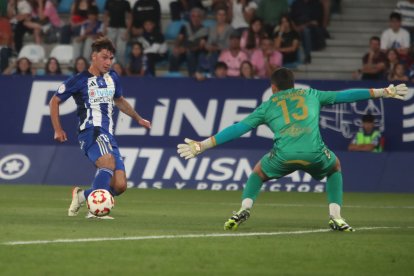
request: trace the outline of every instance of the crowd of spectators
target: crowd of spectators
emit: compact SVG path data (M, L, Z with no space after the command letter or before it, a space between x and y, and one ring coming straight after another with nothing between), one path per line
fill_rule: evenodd
M382 80L402 82L410 81L414 82L414 49L413 45L414 35L414 0L398 1L395 10L391 11L389 18L389 27L384 30L380 36L372 36L369 41L369 49L362 59L362 68L353 74L353 79L372 80Z
M73 73L78 72L81 67L88 64L91 44L96 37L106 34L114 43L117 50L115 67L123 75L133 76L156 75L156 65L162 63L171 72L178 72L186 68L189 76L194 76L200 79L217 76L217 70L229 77L265 78L275 69L281 66L294 66L300 63L311 63L311 52L323 49L325 45L325 39L330 37L327 29L332 0L213 0L209 1L195 0L178 0L170 2L170 19L182 23L175 40L166 41L162 32L161 19L161 8L158 0L106 0L101 13L95 0L73 0L67 23L61 20L57 10L58 0L0 0L0 69L3 74L36 74L31 61L24 57L19 58L12 67L7 66L9 57L16 56L23 47L25 33L31 33L33 42L39 44L50 43L73 44L75 62L71 67ZM385 29L380 36L372 36L369 41L369 50L363 57L363 67L353 74L354 79L401 81L414 80L414 52L412 48L414 37L414 0L404 0L398 2L395 9L389 16L389 28ZM49 59L45 68L36 71L46 74L57 74L50 68L57 67L62 74L58 59ZM205 7L205 2L210 2L211 6Z
M1 71L5 73L19 72L15 64L11 71L7 64L8 57L13 55L17 57L26 40L26 33L32 34L30 43L43 44L73 44L74 59L81 58L87 63L90 56L90 45L97 36L106 35L112 40L117 50L115 59L121 73L130 76L156 75L156 66L161 63L172 72L182 71L185 67L189 76L202 75L215 77L219 61L227 66L225 71L228 77L239 77L245 70L247 76L262 78L268 77L271 71L281 66L295 66L302 62L311 63L311 51L320 50L325 47L325 40L329 35L326 28L329 17L329 0L213 0L209 1L195 0L175 0L170 3L170 20L180 22L181 27L175 39L166 41L161 23L161 9L159 0L106 0L104 5L98 6L97 0L73 0L68 16L63 21L58 13L59 0L0 0L0 44L8 49L1 52ZM241 64L248 60L246 68L242 71ZM71 65L72 71L76 72L76 65ZM46 74L48 70L37 70ZM300 54L302 47L305 55ZM222 63L218 69L224 69Z

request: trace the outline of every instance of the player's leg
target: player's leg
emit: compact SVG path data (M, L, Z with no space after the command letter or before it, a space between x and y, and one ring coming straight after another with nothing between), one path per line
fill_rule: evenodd
M337 157L335 164L331 171L327 176L327 180L326 189L329 206L329 213L330 217L335 218L341 218L341 213L340 215L341 208L343 201L343 187L342 174L340 165L340 161Z
M238 226L245 221L250 217L250 211L252 207L255 200L260 192L262 186L265 181L269 180L269 178L263 171L261 167L261 162L259 161L255 166L246 183L242 196L242 204L240 209L238 212L234 212L232 217L231 217L225 222L224 227L225 230L237 230Z
M127 187L127 179L125 171L125 167L123 161L123 159L119 151L116 141L112 138L112 149L113 149L112 153L114 157L115 161L115 169L114 174L111 180L110 187L110 191L113 196L117 196L122 194L122 193L126 191Z
M81 206L86 200L91 192L96 189L101 189L110 190L110 184L115 168L115 160L110 140L106 134L101 134L99 128L91 128L79 134L78 138L82 149L87 157L93 162L98 169L90 189L83 190L78 187L75 187L72 192L72 201L68 211L68 216L76 216L78 213Z
M343 201L343 182L341 169L340 162L337 157L335 164L331 172L327 176L327 181L326 188L329 206L329 216L330 214L329 226L334 230L349 232L355 231L352 227L348 225L341 215L341 208Z
M260 160L255 166L246 183L246 185L244 189L243 188L242 200L242 204L241 208L244 209L251 209L260 192L262 186L264 182L268 181L270 178L263 172L261 162Z
M92 191L98 189L102 189L110 191L110 186L111 180L114 174L115 166L115 162L113 154L109 153L108 153L98 158L98 159L95 163L95 164L97 168L97 172L96 174L91 188L84 191L84 195L86 199Z
M326 188L329 210L329 214L330 218L329 223L330 227L335 230L346 231L353 231L352 227L349 226L341 216L341 208L343 201L343 184L341 168L340 161L332 151L326 149L324 152L314 158L312 166L309 170L305 169L305 171L309 172L315 179L321 179L326 176L327 180Z
M113 196L118 196L125 192L127 188L127 181L126 174L124 170L115 170L115 171L110 184L110 191Z

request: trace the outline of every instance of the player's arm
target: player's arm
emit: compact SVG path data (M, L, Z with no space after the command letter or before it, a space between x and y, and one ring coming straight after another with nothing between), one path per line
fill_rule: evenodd
M51 98L49 104L51 120L54 131L54 139L59 142L63 143L67 140L67 136L61 125L59 112L59 108L61 101L61 99L55 95Z
M405 84L401 84L396 86L392 85L386 88L374 89L352 89L340 91L320 91L316 90L318 94L319 102L320 100L321 105L328 105L342 103L348 103L375 98L393 98L397 99L404 100L404 96L408 93L408 89Z
M126 100L123 96L121 96L117 98L114 98L114 101L119 110L132 118L140 125L146 128L151 128L151 122L141 117L135 110Z
M189 159L194 157L208 149L216 146L233 140L240 137L254 128L260 125L265 123L265 116L268 106L268 100L259 106L254 111L241 121L226 128L219 132L213 136L206 139L200 142L191 140L187 138L184 140L185 144L181 144L177 145L178 150L177 151L182 158Z
M191 140L192 139L186 138L184 139L185 144L181 144L177 145L177 151L182 158L188 159L192 158L200 154L206 150L214 147L228 142L238 138L250 131L252 127L242 122L240 122L230 126L226 128L214 135L200 142Z
M374 89L353 89L341 91L337 93L335 98L334 103L347 103L374 98L393 98L397 99L404 100L404 96L408 93L408 89L405 84L401 84L396 86L392 85L386 88Z

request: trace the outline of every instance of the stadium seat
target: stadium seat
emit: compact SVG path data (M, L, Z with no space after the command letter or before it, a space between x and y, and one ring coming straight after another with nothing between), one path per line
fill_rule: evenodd
M177 37L179 33L181 28L183 25L185 21L183 20L179 21L171 21L168 25L165 32L165 39L168 40L175 40Z
M27 44L26 46L25 44L19 53L18 58L26 57L27 58L33 63L36 63L43 62L45 58L45 50L43 47L43 46L36 44Z
M74 0L61 0L58 6L58 13L63 14L61 13L66 14L70 13L71 7Z
M50 54L50 57L52 57L56 58L59 62L61 64L72 64L74 60L73 59L73 46L71 45L56 45L52 50Z

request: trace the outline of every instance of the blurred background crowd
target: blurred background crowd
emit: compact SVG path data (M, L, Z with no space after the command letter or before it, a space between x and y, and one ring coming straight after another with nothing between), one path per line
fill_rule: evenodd
M113 68L121 76L190 76L200 80L212 77L267 78L273 70L282 66L300 70L310 71L328 66L320 62L321 57L330 58L329 45L330 41L342 42L341 38L331 34L329 28L332 16L340 16L344 11L343 4L352 0L177 0L154 0L0 0L0 67L2 74L39 75L68 75L75 74L87 68L91 52L90 45L96 37L106 35L112 40L117 50ZM414 52L412 48L414 36L414 0L391 1L392 6L381 20L390 25L378 33L355 29L363 32L367 41L361 42L356 35L354 44L367 45L367 52L360 51L356 53L361 66L355 66L347 75L349 79L410 81L414 79ZM332 60L333 66L342 67L342 62ZM345 43L353 44L353 39L350 35ZM314 63L315 52L320 59Z

